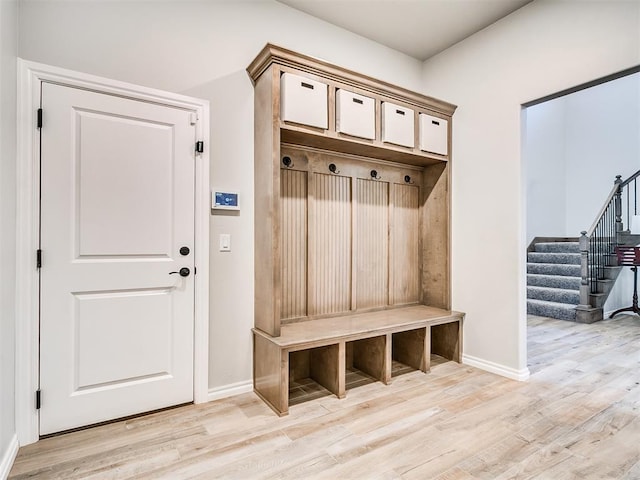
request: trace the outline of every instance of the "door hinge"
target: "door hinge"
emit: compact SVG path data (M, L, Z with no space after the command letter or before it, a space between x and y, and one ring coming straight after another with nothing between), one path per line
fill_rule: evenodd
M197 141L196 144L196 152L199 153L203 153L204 151L204 142L202 141Z
M37 250L36 266L37 268L41 268L42 264L42 250L40 249Z
M36 410L39 410L41 407L41 390L37 390L35 393L36 397Z
M194 275L197 275L197 267L194 266Z
M37 111L37 128L41 129L43 124L43 112L42 108L39 108Z
M190 115L190 123L191 125L195 125L196 124L198 120L198 116L196 112L191 112Z

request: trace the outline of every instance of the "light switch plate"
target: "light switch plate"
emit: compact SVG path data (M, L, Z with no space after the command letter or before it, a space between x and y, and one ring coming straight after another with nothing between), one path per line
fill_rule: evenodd
M231 250L231 238L230 234L220 234L219 237L219 251L224 252L230 252Z

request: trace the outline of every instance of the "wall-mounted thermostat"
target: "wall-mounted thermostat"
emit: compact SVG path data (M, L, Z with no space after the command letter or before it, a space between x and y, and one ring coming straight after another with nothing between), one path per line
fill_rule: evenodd
M212 209L235 210L240 210L239 197L239 193L235 191L232 191L224 189L212 189L211 207Z

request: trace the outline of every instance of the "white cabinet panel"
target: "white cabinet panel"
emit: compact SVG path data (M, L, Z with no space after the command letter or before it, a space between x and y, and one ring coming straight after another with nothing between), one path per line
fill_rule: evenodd
M320 128L324 129L328 129L328 114L327 85L307 78L289 73L283 73L281 77L281 116L282 120Z
M382 138L383 142L390 143L402 146L413 148L415 144L414 129L415 129L414 112L412 109L400 106L387 102L382 102Z
M432 116L427 114L422 113L419 115L420 139L420 150L443 155L448 155L448 121L441 118Z
M367 139L375 139L375 102L373 98L368 97L344 90L345 89L338 89L336 95L336 131L350 135Z

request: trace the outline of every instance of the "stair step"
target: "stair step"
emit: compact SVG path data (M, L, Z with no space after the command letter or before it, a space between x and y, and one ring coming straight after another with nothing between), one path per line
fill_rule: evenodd
M532 286L527 286L527 299L534 299L567 304L578 305L580 302L580 294L579 290L573 290L567 289Z
M531 274L552 275L565 276L580 277L581 273L581 269L580 265L566 264L542 263L527 263L527 273Z
M527 254L528 262L535 263L562 264L580 265L581 259L581 255L578 253L573 253L531 252Z
M527 274L527 286L534 286L560 288L578 290L581 284L581 278L573 276L552 275L536 274Z
M640 244L640 234L636 234L621 232L618 236L617 240L620 245L629 246L636 246Z
M550 252L557 253L580 253L579 242L542 242L535 244L535 252L546 253Z
M571 320L575 321L576 317L576 305L538 300L530 299L532 300L527 300L527 313L533 315L566 320Z

